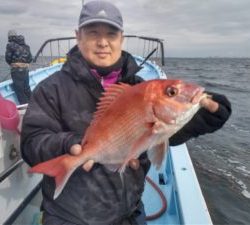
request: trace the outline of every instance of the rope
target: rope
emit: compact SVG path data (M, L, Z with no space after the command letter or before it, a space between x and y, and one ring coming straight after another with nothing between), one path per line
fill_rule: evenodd
M163 193L160 189L155 183L152 179L147 176L146 175L146 179L149 184L155 189L160 196L162 204L162 205L161 209L157 212L150 215L147 215L146 218L147 221L154 220L158 218L166 211L167 207L167 201L164 194Z

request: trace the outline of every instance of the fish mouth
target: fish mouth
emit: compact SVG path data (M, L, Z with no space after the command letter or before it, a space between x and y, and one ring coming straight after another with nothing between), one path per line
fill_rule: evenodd
M204 90L206 89L202 87L198 89L197 89L192 98L191 97L191 102L192 104L196 104L199 103L202 98L205 97Z

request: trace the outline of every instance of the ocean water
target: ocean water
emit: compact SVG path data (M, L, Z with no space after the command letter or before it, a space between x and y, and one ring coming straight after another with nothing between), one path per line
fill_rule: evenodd
M209 91L219 93L227 96L232 105L232 115L223 128L214 133L205 135L189 141L187 143L194 166L213 221L216 224L229 224L233 225L240 224L250 224L250 58L207 58L201 59L197 58L191 59L175 59L171 58L166 60L166 65L164 68L169 78L179 78L189 80L197 83L203 86Z
M8 64L5 62L5 60L4 56L0 56L0 82L1 82L7 79L10 79L10 72Z
M233 112L230 118L223 128L212 134L208 134L189 141L187 143L194 166L214 224L228 224L232 225L241 224L250 225L250 59L240 58L242 59L222 58L196 58L190 59L170 58L166 58L166 64L164 69L169 78L179 78L195 82L203 86L209 91L226 95L231 102ZM9 69L3 58L5 57L0 57L0 81L10 78Z

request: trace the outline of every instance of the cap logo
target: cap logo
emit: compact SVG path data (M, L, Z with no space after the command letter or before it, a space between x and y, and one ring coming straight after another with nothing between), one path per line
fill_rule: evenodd
M105 11L103 10L99 11L97 14L97 16L106 17L107 17L107 15Z

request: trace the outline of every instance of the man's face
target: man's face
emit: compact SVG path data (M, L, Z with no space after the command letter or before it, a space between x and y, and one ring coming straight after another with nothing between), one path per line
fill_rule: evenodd
M112 65L117 62L121 55L122 48L123 38L122 32L114 27L103 23L96 23L87 25L77 31L76 34L79 49L84 58L90 63L96 66L103 67L107 67Z

